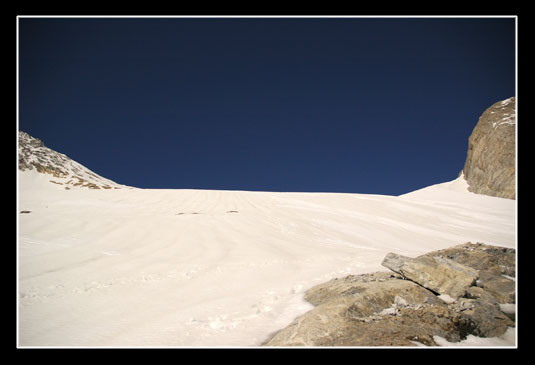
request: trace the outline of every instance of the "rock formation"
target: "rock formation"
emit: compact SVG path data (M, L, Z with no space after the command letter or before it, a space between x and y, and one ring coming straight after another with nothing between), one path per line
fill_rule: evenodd
M515 150L516 98L514 97L492 104L481 116L469 139L467 158L464 166L463 173L469 185L469 191L476 193L504 198L515 199L515 161L516 155Z
M18 167L19 171L29 171L34 170L42 174L46 174L50 176L49 182L54 184L63 186L67 190L75 187L79 187L93 189L117 189L126 187L96 174L82 165L72 160L65 155L46 147L42 141L29 135L29 134L19 130L18 139Z
M447 258L427 256L422 256L414 259L396 254L390 253L383 260L382 265L423 286L433 291L443 295L447 295L452 298L456 299L465 294L467 289L474 284L478 276L477 271L471 268L455 262Z
M394 272L379 272L336 279L316 286L307 291L304 298L316 307L294 320L288 327L274 334L263 343L267 346L414 346L419 345L436 346L435 336L439 336L451 342L458 342L470 334L481 337L495 337L504 334L507 328L515 325L514 316L509 309L515 298L514 290L515 250L469 242L445 250L435 251L413 259L389 253L383 263L394 268ZM460 273L462 285L451 282L459 280L456 273ZM418 268L422 269L420 275L416 274ZM489 283L500 283L500 285L489 285ZM440 294L440 290L450 294Z

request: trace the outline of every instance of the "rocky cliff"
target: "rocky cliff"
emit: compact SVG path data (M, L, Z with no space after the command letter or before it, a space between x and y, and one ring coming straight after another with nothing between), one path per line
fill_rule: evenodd
M515 199L515 161L516 157L515 152L516 98L514 97L492 104L481 116L469 139L467 158L463 170L464 175L469 185L469 191L479 194L487 195L511 199Z

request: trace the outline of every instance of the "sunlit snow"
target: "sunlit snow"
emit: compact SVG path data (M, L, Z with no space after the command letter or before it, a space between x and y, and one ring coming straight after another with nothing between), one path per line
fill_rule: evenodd
M303 299L304 292L312 286L336 277L385 270L380 263L389 251L412 257L470 241L515 248L516 242L516 204L514 200L478 195L468 192L463 177L401 196L329 193L294 193L194 190L115 189L108 190L76 189L67 190L34 171L19 172L19 194L18 209L31 212L18 215L18 340L20 346L97 347L241 347L258 346L273 332L285 327L297 316L313 307ZM514 345L515 339L509 332L499 344Z

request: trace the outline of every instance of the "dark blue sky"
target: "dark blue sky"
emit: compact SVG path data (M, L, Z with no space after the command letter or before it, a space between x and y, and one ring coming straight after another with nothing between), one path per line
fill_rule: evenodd
M464 164L469 136L483 111L495 102L515 95L515 18L296 18L290 19L216 18L208 19L186 18L19 18L19 129L43 140L46 145L70 157L99 174L122 184L145 188L171 188L358 193L398 195L433 184L454 180Z

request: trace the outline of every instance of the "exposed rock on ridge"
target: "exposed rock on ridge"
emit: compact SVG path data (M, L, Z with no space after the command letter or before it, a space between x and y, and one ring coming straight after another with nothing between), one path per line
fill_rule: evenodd
M288 327L272 335L263 345L272 346L436 346L436 335L450 342L457 342L469 335L484 337L495 337L504 334L508 327L515 327L514 313L509 312L515 301L514 280L509 274L515 275L515 250L478 243L474 245L470 242L444 250L436 251L411 259L388 254L384 261L401 272L405 272L401 268L407 265L413 265L412 272L419 264L436 268L446 261L446 277L441 277L444 272L438 269L411 279L404 275L393 272L378 272L370 274L352 275L315 286L306 292L305 299L316 307L294 320ZM426 287L430 283L456 281L455 277L450 275L459 269L475 275L475 280L463 290L458 298L442 295ZM503 285L487 285L495 280Z
M482 114L470 137L467 156L463 171L465 178L469 185L469 191L476 193L504 198L515 199L515 151L516 97L511 98L495 103Z
M51 175L49 182L63 186L67 190L76 187L95 189L117 189L126 187L96 174L82 165L72 160L65 155L46 147L42 141L29 135L29 134L19 130L18 139L19 144L18 151L18 167L19 171L35 170L39 173Z

